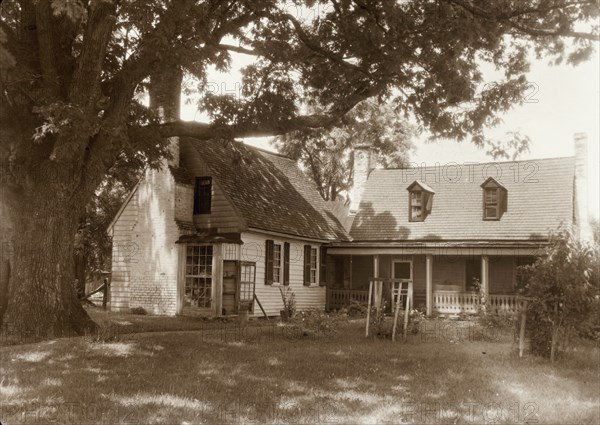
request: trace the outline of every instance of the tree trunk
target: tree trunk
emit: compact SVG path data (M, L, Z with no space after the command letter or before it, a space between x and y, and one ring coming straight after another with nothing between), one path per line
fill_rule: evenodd
M11 273L8 288L8 302L2 321L3 330L27 336L36 336L42 338L81 335L96 328L94 323L83 308L77 296L74 275L73 249L79 213L84 208L75 206L73 200L67 196L63 196L44 187L25 194L24 190L9 200L9 217L1 217L8 220L15 239L9 242L12 248L9 257Z

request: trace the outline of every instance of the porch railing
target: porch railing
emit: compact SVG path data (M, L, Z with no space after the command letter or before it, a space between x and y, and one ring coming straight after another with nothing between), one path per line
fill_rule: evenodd
M489 295L489 301L488 305L490 311L494 313L513 313L518 312L520 308L523 301L522 299L515 295Z
M438 312L443 313L476 313L479 305L479 297L477 293L470 292L433 291L433 309ZM516 313L520 309L521 301L517 295L489 295L488 311L492 313Z
M462 312L470 314L477 313L479 302L478 294L471 292L437 291L433 291L433 310L442 313L452 313L457 314ZM328 289L327 294L327 310L334 310L346 307L353 301L366 304L368 303L368 290ZM489 295L488 311L494 313L503 313L507 314L519 311L522 301L517 295Z
M346 307L353 301L366 304L368 303L368 291L366 290L335 289L328 289L327 294L327 310L335 310Z
M442 313L476 313L479 302L477 294L466 292L438 291L433 291L433 310Z

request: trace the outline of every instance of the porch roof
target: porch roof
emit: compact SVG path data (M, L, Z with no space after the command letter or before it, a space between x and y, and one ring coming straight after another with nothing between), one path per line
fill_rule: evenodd
M465 240L463 241L411 241L401 242L393 241L387 242L383 241L375 242L341 242L329 244L327 253L333 255L428 255L468 256L477 255L500 256L540 256L543 252L543 248L547 245L547 241L473 241Z
M243 244L240 233L226 233L204 232L200 232L190 235L183 235L175 242L178 244L188 243L207 244L221 243L236 244Z

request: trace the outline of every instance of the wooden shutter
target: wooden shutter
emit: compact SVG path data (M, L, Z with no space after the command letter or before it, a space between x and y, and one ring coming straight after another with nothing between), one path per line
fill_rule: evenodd
M311 245L304 245L304 285L306 286L310 286L310 276L311 266L310 262L311 258Z
M265 259L265 285L273 285L274 265L274 240L266 240Z
M327 248L323 246L322 246L318 249L320 249L320 267L319 286L326 286L327 272Z
M507 211L507 191L503 189L499 189L499 198L500 212L499 216L500 216Z
M283 273L283 285L289 285L290 281L290 245L288 242L284 242L284 261L283 268L284 266Z

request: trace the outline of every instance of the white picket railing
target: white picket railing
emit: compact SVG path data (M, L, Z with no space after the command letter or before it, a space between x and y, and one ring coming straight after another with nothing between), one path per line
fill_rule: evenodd
M479 297L477 293L471 292L433 291L433 310L442 313L476 313L479 305ZM514 313L518 311L520 303L518 296L514 295L489 295L488 308L488 312L495 313Z

